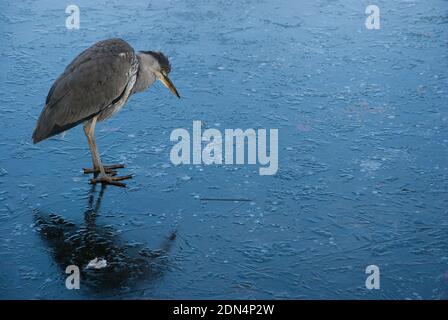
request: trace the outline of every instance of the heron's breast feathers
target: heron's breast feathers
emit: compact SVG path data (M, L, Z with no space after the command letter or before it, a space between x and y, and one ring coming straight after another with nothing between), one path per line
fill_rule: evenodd
M131 67L127 73L126 72L126 76L129 80L120 96L113 100L111 104L102 110L98 115L98 121L103 121L109 118L121 109L127 101L132 93L132 89L134 88L137 78L137 74L139 66L138 64L138 60L134 54L132 62Z

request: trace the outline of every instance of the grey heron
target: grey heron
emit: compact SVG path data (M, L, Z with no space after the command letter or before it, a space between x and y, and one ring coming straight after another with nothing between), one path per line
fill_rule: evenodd
M72 128L83 123L93 162L93 169L84 169L84 173L94 173L94 178L89 182L126 186L121 181L132 177L128 175L120 177L116 176L114 169L125 167L122 165L104 166L101 161L94 134L97 122L106 120L122 108L132 94L144 91L158 79L176 96L181 98L175 87L168 77L171 70L171 66L166 56L160 52L148 51L142 51L135 53L133 48L125 41L121 39L109 39L98 42L79 54L56 80L49 91L44 107L38 119L36 127L33 133L33 142L36 143Z

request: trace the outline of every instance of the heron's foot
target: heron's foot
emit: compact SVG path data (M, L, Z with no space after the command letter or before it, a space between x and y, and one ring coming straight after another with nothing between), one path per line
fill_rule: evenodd
M130 179L132 179L132 175L129 175L118 177L107 175L105 175L101 176L101 175L96 178L91 179L90 182L92 184L100 183L104 184L108 184L117 186L124 187L127 185L119 181Z
M123 168L126 166L123 164L115 164L117 165L104 166L105 173L107 174L111 174L115 175L117 172L114 170L117 169ZM88 174L95 173L93 174L100 173L100 169L95 167L96 168L90 169L92 168L83 168L84 174Z

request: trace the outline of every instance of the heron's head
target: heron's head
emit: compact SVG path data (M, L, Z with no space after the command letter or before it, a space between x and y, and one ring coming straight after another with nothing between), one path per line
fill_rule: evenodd
M174 95L180 98L180 96L177 90L174 85L171 81L168 76L171 70L171 66L169 61L167 57L163 53L159 52L149 51L140 51L139 55L144 68L148 71L153 73L157 79L161 81Z

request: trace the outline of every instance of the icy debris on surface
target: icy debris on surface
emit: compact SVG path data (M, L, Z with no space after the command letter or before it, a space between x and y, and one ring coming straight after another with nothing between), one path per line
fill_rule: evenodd
M95 258L90 261L86 267L88 269L102 269L107 267L107 262L105 259L101 258Z

